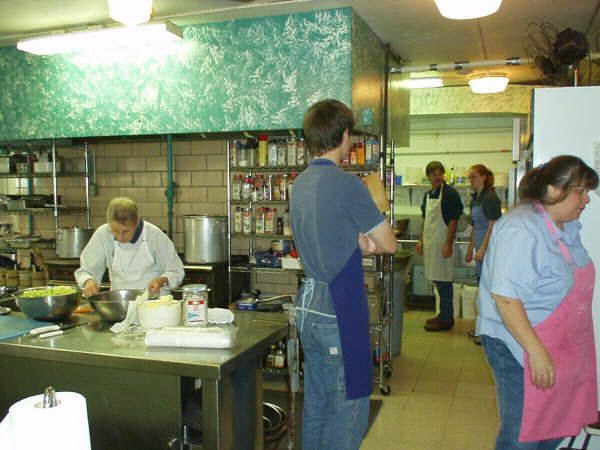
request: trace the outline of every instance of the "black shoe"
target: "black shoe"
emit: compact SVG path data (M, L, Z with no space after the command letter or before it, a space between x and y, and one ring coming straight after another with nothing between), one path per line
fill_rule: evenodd
M437 320L433 322L427 323L424 327L425 330L431 332L444 331L449 330L453 327L454 323L454 320L446 321L441 320L437 319Z

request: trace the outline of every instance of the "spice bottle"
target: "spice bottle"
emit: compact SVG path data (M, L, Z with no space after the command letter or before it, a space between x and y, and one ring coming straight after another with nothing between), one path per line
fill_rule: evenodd
M183 286L182 291L183 291L184 313L184 324L187 326L208 326L208 292L207 285L203 284L192 284Z
M258 160L257 167L267 167L268 159L268 136L264 134L258 135Z

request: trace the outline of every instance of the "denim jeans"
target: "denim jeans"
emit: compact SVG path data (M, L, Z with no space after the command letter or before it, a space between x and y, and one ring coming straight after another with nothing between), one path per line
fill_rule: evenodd
M343 362L339 334L336 319L312 313L303 313L304 318L300 335L304 356L304 406L302 420L302 450L348 450L359 449L367 429L369 412L369 397L352 400L346 400Z
M521 426L524 397L524 381L523 368L508 349L502 340L481 335L481 339L489 365L491 366L496 384L497 401L500 420L500 427L496 442L495 450L555 450L563 439L553 439L535 442L519 442L518 438Z
M445 321L449 321L453 320L454 316L453 305L453 286L452 282L446 281L434 281L435 284L440 297L440 308L439 319Z

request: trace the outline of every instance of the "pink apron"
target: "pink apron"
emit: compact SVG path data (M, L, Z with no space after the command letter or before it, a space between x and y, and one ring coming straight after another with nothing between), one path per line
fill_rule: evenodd
M519 442L537 441L579 435L582 426L598 420L595 343L592 316L592 303L595 278L595 271L593 262L581 267L576 267L567 247L559 240L553 225L543 208L538 204L536 208L543 218L549 230L556 238L562 254L572 267L574 272L574 281L573 286L553 313L546 319L534 327L536 333L550 355L554 364L555 372L555 383L553 387L544 391L536 388L531 382L531 376L527 352L524 361L524 397L523 414Z

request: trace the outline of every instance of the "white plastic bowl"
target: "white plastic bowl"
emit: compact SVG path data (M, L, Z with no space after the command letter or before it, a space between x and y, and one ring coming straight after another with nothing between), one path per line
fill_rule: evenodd
M140 324L143 328L149 329L153 329L171 326L179 326L181 319L181 301L173 301L169 303L148 301L138 305L138 313Z

